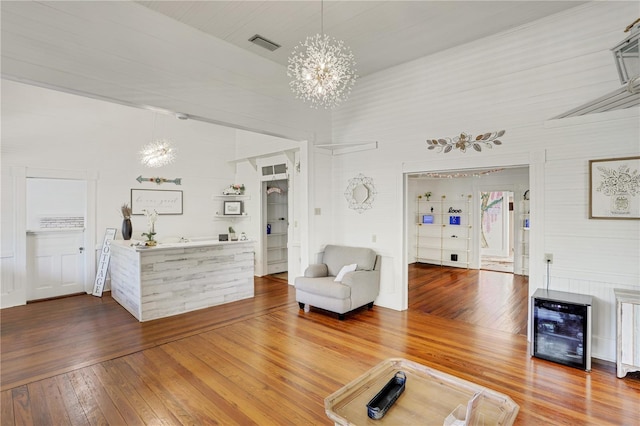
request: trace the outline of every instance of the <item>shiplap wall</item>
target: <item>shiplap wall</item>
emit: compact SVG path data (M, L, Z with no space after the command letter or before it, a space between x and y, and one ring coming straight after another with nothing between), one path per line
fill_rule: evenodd
M384 254L389 271L385 274L377 304L395 308L406 307L407 226L404 213L409 209L402 170L417 170L423 161L427 171L487 166L513 158L513 165L526 165L526 158L531 158L532 219L531 292L547 284L543 260L544 253L555 254L550 276L550 288L595 295L593 355L608 360L615 359L614 287L638 288L640 280L640 221L588 220L588 159L638 155L640 151L639 108L555 121L552 117L620 87L610 48L625 37L623 30L640 12L637 2L593 2L506 32L399 66L361 79L354 90L351 100L333 114L333 139L341 141L378 140L379 149L333 157L334 240L355 245L369 246ZM491 151L441 154L426 151L425 138L454 137L461 132L475 134L505 129L504 144ZM347 209L342 193L350 178L359 173L372 177L379 191L373 209L360 215Z

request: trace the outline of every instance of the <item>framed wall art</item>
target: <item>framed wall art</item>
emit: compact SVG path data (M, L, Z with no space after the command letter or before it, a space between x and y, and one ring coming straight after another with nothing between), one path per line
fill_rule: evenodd
M590 181L589 198L589 218L594 219L640 219L640 156L636 157L631 157L591 160L589 162L589 177Z
M240 201L224 201L224 215L241 215L242 213L242 202Z
M140 215L144 214L144 210L155 211L160 215L179 215L183 214L183 191L179 190L160 190L138 189L131 189L131 206L133 215Z

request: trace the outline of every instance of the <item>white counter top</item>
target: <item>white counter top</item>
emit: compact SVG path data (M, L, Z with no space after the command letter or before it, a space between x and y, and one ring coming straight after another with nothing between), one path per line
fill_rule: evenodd
M223 241L213 240L191 241L167 243L159 243L155 246L145 246L144 241L138 240L114 240L111 244L137 251L154 251L179 248L189 248L213 246L243 244L249 243L253 244L254 240L236 241Z

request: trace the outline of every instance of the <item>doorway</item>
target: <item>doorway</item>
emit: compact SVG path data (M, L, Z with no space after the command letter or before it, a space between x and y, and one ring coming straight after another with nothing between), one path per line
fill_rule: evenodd
M263 228L265 233L266 247L266 255L267 275L272 275L280 279L287 281L288 277L288 232L289 220L288 215L289 209L288 200L289 190L288 179L276 179L262 182L262 193L267 195L263 197L263 216L265 223Z
M514 327L512 332L526 333L526 322L528 283L528 274L521 273L524 250L520 223L525 212L528 219L529 208L523 205L522 194L528 192L530 169L522 166L501 169L471 170L461 170L438 172L414 172L407 175L406 186L406 230L408 308L441 315L454 315L469 314L469 322L482 317L486 324L509 322L512 318L510 314L500 318L492 315L499 312L522 313L516 322L508 325ZM489 244L482 253L481 247L483 220L491 226L491 230L499 229L497 236L491 235L485 236ZM499 273L497 268L489 268L480 260L486 260L489 255L507 263ZM465 226L464 216L469 214L467 238L460 232L444 233L440 230ZM461 262L460 246L468 238L468 263ZM448 246L458 250L457 263L449 258ZM459 200L469 196L472 201L467 207L459 205ZM486 219L481 218L485 208ZM483 202L483 193L488 194ZM492 244L494 236L498 241ZM445 263L441 259L452 260ZM457 220L452 222L451 215Z
M514 273L514 194L510 191L481 191L479 195L480 203L480 234L479 238L481 262L480 269L501 272Z

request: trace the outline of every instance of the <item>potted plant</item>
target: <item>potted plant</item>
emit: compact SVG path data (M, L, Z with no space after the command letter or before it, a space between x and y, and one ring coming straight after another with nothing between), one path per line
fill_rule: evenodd
M146 246L156 246L158 241L155 241L154 236L156 235L155 228L155 223L157 219L158 214L156 210L153 210L153 212L144 209L143 212L147 218L149 227L148 232L140 234L143 236L147 237L147 241L145 243Z
M237 241L237 237L234 228L231 226L230 225L228 229L229 233L229 240L232 241Z

